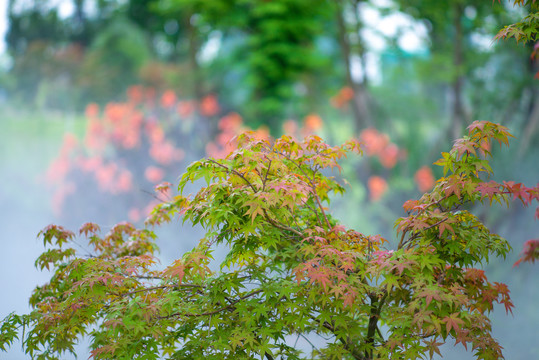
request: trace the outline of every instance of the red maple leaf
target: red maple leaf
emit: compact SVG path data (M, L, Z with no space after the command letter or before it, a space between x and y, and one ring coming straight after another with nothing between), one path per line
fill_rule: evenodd
M468 331L466 330L462 330L458 332L458 333L455 340L455 345L458 345L456 344L461 343L467 351L467 343L470 339L468 335Z
M437 290L433 288L428 288L423 290L417 295L420 297L424 297L426 301L426 305L427 307L431 303L432 299L439 301L441 300L438 290Z
M397 269L400 276L404 270L405 269L409 269L412 267L409 265L415 264L415 261L409 260L404 260L406 261L400 260L396 260L392 263L395 264L391 267L390 271L391 270Z
M479 184L476 186L476 190L480 192L482 196L488 196L489 200L492 201L492 198L496 195L500 194L501 193L500 188L500 184L492 180L487 183L484 182Z
M458 153L460 157L461 156L465 153L470 153L475 155L476 154L476 150L472 141L465 139L460 139L456 141L453 147Z
M83 224L79 230L79 234L83 234L88 237L88 233L90 233L94 234L99 231L100 231L100 227L97 224L88 222L88 223Z
M506 182L504 180L504 186L509 193L513 195L513 199L519 198L526 205L529 201L529 195L527 191L526 190L527 188L521 183L516 183L512 181Z
M327 288L331 281L327 272L328 271L324 271L324 268L320 267L319 269L318 267L318 271L311 271L310 274L311 282L315 282L322 285L324 289L325 292L327 292Z
M472 268L468 268L470 269L467 269L465 274L465 278L475 283L477 282L481 283L486 280L485 271L483 270Z
M417 200L407 200L403 205L403 209L407 212L411 211L413 209L418 205L419 201Z
M185 267L184 263L180 260L176 260L173 264L166 269L165 268L164 274L169 276L172 278L177 277L179 281L179 283L181 283L185 274Z
M446 323L446 329L448 334L453 329L457 333L459 333L460 329L459 325L465 324L464 323L463 319L458 318L459 313L454 313L449 316L441 320L445 323Z
M455 231L454 230L448 223L448 221L443 221L439 226L439 236L441 237L445 231L446 230L450 231L454 235L455 235Z
M350 307L353 305L356 298L357 294L354 290L350 289L349 290L343 297L344 298L343 305L346 307Z
M529 262L534 263L536 259L539 259L539 239L533 239L525 242L523 250L521 253L521 257L518 261L514 263L513 267L519 266L518 265L522 262ZM536 216L539 215L539 207L536 212Z
M461 192L461 188L462 190L464 184L461 179L455 178L449 178L451 179L447 182L447 186L444 187L444 192L446 197L448 197L454 194L459 198L460 198Z
M423 229L428 227L429 225L428 223L416 217L415 217L410 220L410 225L412 230L415 231L420 231Z
M469 130L469 134L470 134L475 130L483 131L483 130L485 126L488 122L486 121L474 121L474 122L466 128Z

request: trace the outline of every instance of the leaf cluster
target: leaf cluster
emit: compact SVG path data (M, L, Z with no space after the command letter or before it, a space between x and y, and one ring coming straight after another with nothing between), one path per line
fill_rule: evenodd
M238 148L223 160L206 159L192 163L179 182L180 195L155 207L146 225L155 226L180 218L207 230L197 246L163 269L156 266L154 234L150 229L138 229L127 223L120 223L103 236L97 224L85 224L78 233L87 237L92 251L85 255L75 251L75 235L59 226L48 226L40 235L51 248L38 258L36 266L54 271L49 283L35 289L30 301L34 311L22 316L11 314L3 320L0 331L0 346L3 350L19 337L18 328L25 328L21 338L25 351L34 359L58 359L66 352L74 353L74 345L83 335L90 338L93 359L199 359L259 358L272 359L337 358L341 359L416 358L440 354L439 346L450 339L472 349L477 359L502 358L501 347L492 336L488 314L498 302L509 312L513 307L506 284L489 282L481 267L493 256L505 256L510 249L508 242L492 232L464 207L473 202L507 202L511 196L527 204L538 199L538 189L510 182L499 184L485 179L492 171L488 163L491 141L507 144L510 135L505 127L487 122L476 122L469 127L469 135L455 142L454 148L437 162L446 172L431 192L403 204L408 215L395 223L401 238L398 248L389 251L383 237L366 235L339 224L327 211L331 194L345 191L329 171L340 168L337 162L350 152L362 153L359 143L352 141L340 146L330 146L314 135L300 142L286 136L269 143L248 132L238 138ZM205 179L206 185L193 196L183 195L188 183ZM226 258L216 267L212 255L218 245L227 249ZM296 347L291 338L312 344L310 353Z

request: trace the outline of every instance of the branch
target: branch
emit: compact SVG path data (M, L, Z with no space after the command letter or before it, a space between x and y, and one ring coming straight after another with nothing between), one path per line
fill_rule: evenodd
M331 226L322 205L319 197L317 193L316 192L316 187L313 182L314 178L314 176L312 181L310 178L303 168L288 156L283 153L275 151L274 150L275 153L280 155L284 157L297 167L304 175L311 187L313 191L312 192L314 196L322 214L325 220L328 230L331 229Z
M265 176L263 180L263 186L262 191L265 191L266 185L268 178L269 172L272 164L272 160L270 158L267 169Z
M289 231L300 237L303 237L303 234L297 230L281 223L276 221L269 216L266 210L267 209L262 209L264 214L264 218L274 226L282 230Z
M365 357L356 351L351 345L351 344L342 337L338 337L335 333L336 330L334 326L326 321L323 323L312 315L309 315L309 317L327 329L336 336L343 345L346 350L349 351L352 356L357 360L368 360L371 358Z
M131 291L124 293L114 294L119 297L127 296L142 292L146 292L154 290L164 289L171 288L200 288L204 287L202 285L188 284L177 284L173 285L162 285L145 288Z
M229 172L231 172L243 179L251 188L255 194L257 191L257 190L254 186L249 180L245 178L245 176L236 170L232 168L230 168L212 159L209 159L210 162L221 167L225 169Z
M441 220L419 231L412 235L405 241L404 240L404 235L407 230L403 230L403 236L401 237L401 241L399 242L398 249L400 249L404 246L420 236L423 231L428 230L439 225L444 222L448 220L448 217L446 217Z
M255 295L263 291L264 290L260 289L248 294L247 294L232 302L228 305L215 310L206 312L204 313L197 314L183 313L185 314L180 313L176 313L166 316L161 316L157 318L161 319L166 319L171 317L175 317L183 315L189 317L193 317L210 316L231 308L236 304L241 301L245 299Z

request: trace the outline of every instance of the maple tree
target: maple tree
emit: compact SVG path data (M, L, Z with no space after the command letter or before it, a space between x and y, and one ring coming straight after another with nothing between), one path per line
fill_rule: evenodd
M362 153L357 140L333 148L314 135L300 142L287 135L272 142L247 132L238 138L237 149L222 159L209 158L191 163L178 185L181 194L188 183L204 179L208 184L193 196L177 195L155 207L144 228L138 229L129 223L119 223L103 236L98 225L87 222L79 231L92 249L89 253L80 252L75 233L54 224L47 227L39 234L48 248L36 261L36 267L53 271L49 283L36 288L29 300L34 311L24 315L10 314L0 324L0 348L6 349L20 336L26 353L37 359L57 359L70 352L81 337L88 336L93 359L201 359L255 358L276 359L328 358L349 359L399 358L412 359L440 354L440 346L450 340L472 350L476 359L499 359L503 348L492 336L488 313L499 303L509 312L513 307L506 284L489 282L482 268L493 257L504 257L510 249L508 241L493 233L466 209L466 204L508 202L514 197L527 205L539 200L539 186L529 187L511 182L498 183L487 178L492 172L488 159L492 140L506 145L510 135L505 127L488 122L473 122L468 133L435 163L444 168L444 176L436 181L434 188L419 199L407 201L403 206L408 215L395 221L400 240L393 250L381 236L366 235L341 225L327 210L332 196L346 190L328 171L341 168L338 161L350 153ZM207 231L196 247L164 268L158 265L153 227L178 219L202 226ZM218 245L227 249L226 257L217 265L211 256ZM299 339L313 346L311 353L296 345ZM165 191L171 184L161 184L157 191Z

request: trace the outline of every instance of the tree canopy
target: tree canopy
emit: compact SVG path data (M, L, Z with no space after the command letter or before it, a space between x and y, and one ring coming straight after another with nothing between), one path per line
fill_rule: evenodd
M9 314L1 323L0 348L4 349L20 336L26 352L35 359L58 359L86 335L90 340L94 359L192 359L263 358L268 359L337 358L341 359L416 358L440 354L439 346L451 340L471 350L477 359L500 359L503 347L493 338L488 313L499 303L510 313L513 307L506 284L489 282L481 267L493 257L505 257L510 248L508 242L490 230L464 206L471 203L509 203L513 197L528 205L539 200L539 189L509 182L500 183L487 179L492 172L489 163L491 143L507 144L510 135L505 127L484 121L471 124L468 135L456 141L454 147L435 163L445 170L432 191L402 205L408 214L394 222L400 238L397 248L387 249L384 238L345 228L326 209L333 195L346 190L328 171L339 168L339 160L351 153L361 153L360 143L352 141L340 146L330 146L314 135L300 142L286 135L272 142L245 133L238 140L238 148L222 160L209 158L192 163L177 185L181 193L189 182L205 179L206 185L193 196L179 194L155 207L144 228L137 229L130 223L119 223L103 236L97 224L87 223L78 232L88 238L89 253L80 250L74 233L54 224L39 233L48 249L36 260L36 267L53 271L49 284L37 287L29 300L34 310L26 315ZM196 247L165 267L157 267L155 235L151 228L172 221L179 219L205 228L206 234ZM215 261L212 255L217 246L226 246L226 257ZM300 340L309 344L310 350L297 346ZM162 184L156 191L165 191L170 184Z
M89 340L92 359L194 359L202 358L319 359L432 358L443 353L442 344L460 345L478 359L503 358L502 343L493 338L492 310L513 311L509 287L489 272L488 265L504 263L512 248L499 231L509 222L511 239L522 239L520 224L530 224L522 209L539 201L539 185L528 187L522 183L536 180L539 103L537 88L537 2L525 0L507 2L524 8L514 16L502 2L466 1L283 0L279 1L231 0L73 0L74 12L65 16L54 1L9 1L8 53L12 61L0 79L0 90L13 107L81 111L80 132L67 134L46 175L53 208L66 226L49 225L38 234L46 248L34 265L51 273L48 283L35 287L27 314L10 313L0 323L0 348L6 350L18 341L32 359L61 359L84 339ZM161 264L158 246L165 224L181 222L204 230L202 238L192 249ZM510 258L515 267L539 258L539 238L526 241L519 259ZM425 31L414 51L401 45L410 27ZM494 145L508 145L513 132L520 139L517 151L501 151ZM427 165L465 129L469 131L436 161L434 170ZM508 204L507 212L485 210L496 204ZM86 222L76 234L68 229L83 218ZM173 235L186 240L193 233L184 229ZM163 180L172 180L187 166L177 186ZM364 153L361 163L344 158ZM391 33L391 21L404 22ZM155 186L155 195L144 190Z

